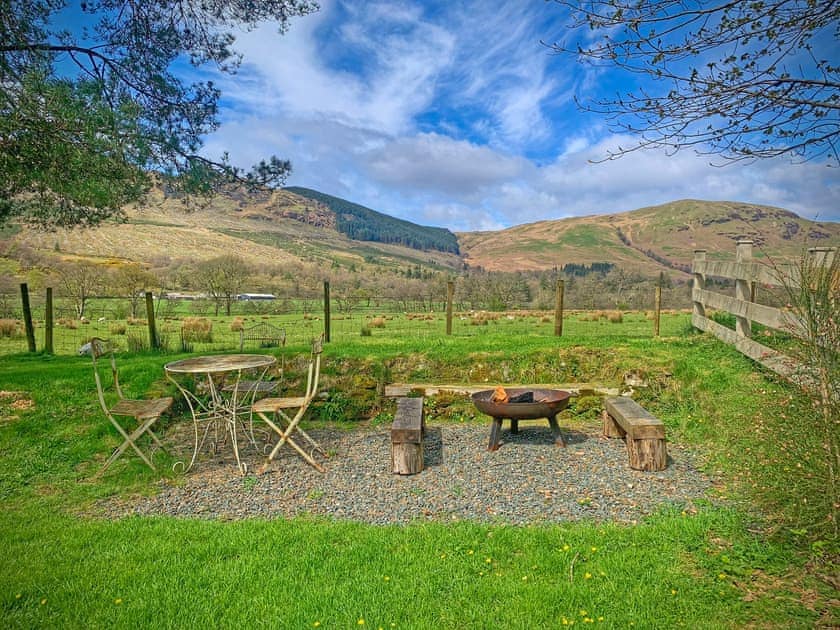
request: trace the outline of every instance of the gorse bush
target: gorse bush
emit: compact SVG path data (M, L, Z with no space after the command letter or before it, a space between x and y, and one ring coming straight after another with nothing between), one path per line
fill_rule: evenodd
M208 343L212 342L212 323L208 318L188 317L183 320L181 328L181 337L183 342L197 342Z
M0 319L0 337L14 338L20 335L20 330L19 321L12 319Z

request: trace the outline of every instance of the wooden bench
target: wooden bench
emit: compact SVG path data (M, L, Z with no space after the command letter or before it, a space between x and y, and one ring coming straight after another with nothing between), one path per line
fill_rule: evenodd
M423 444L425 432L425 423L422 397L409 398L403 397L397 399L397 408L391 430L391 450L392 472L401 475L420 473L424 468L423 454Z
M635 470L652 471L660 471L666 469L667 455L664 424L629 397L606 397L603 415L603 432L606 437L623 437L626 443L630 467Z

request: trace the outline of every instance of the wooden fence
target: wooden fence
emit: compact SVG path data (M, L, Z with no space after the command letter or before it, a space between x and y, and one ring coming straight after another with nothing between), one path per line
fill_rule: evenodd
M799 267L795 265L772 265L752 260L752 240L741 240L737 242L735 262L707 261L705 250L696 250L692 267L693 279L692 299L693 303L692 324L698 329L709 332L728 344L734 345L740 352L776 373L797 382L808 380L802 365L792 358L752 339L752 322L802 338L807 337L807 325L798 315L788 310L755 303L756 283L776 287L799 287ZM706 278L710 276L735 280L735 296L729 296L706 289ZM808 255L813 257L813 264L829 266L836 252L835 248L820 247L808 249ZM735 330L706 317L706 308L730 312L735 318Z

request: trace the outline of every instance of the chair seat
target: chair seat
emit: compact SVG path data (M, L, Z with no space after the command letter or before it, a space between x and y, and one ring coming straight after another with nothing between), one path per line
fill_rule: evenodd
M156 417L161 415L173 404L173 397L164 397L162 398L143 400L137 400L123 399L116 403L110 410L113 414L125 416L131 416L138 419L146 419Z
M279 409L288 409L301 407L307 404L309 399L305 397L288 397L286 398L266 398L255 402L252 408L254 412L261 412L265 413L269 412L273 412Z

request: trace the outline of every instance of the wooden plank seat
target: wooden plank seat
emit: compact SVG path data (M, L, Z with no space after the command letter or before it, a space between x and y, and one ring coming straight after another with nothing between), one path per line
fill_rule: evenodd
M606 437L620 437L625 438L630 468L645 471L660 471L665 469L667 464L667 454L664 424L628 396L605 397L603 414L603 432Z
M397 408L391 428L391 457L393 473L403 475L419 473L424 469L423 446L425 434L425 422L422 397L402 397L397 399Z

